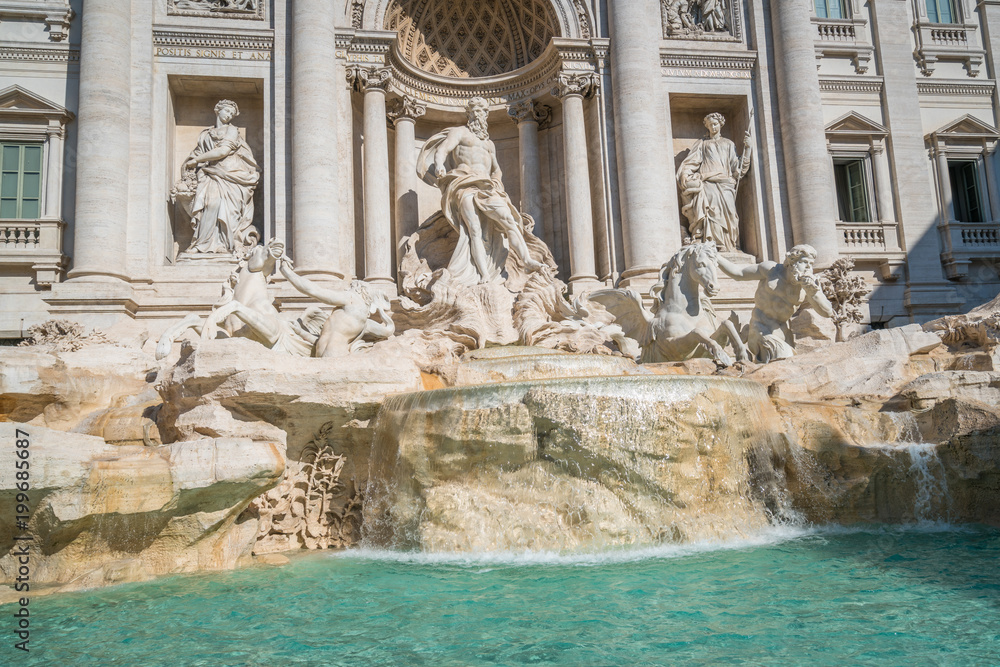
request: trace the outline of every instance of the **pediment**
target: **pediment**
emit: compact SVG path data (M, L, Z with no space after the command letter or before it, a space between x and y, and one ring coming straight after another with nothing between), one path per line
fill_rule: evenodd
M852 111L835 120L826 126L826 132L831 134L863 136L886 136L889 132L884 126L854 111Z
M999 134L997 129L980 119L968 114L938 129L929 136L933 136L953 138L984 138L997 139Z
M49 100L16 84L0 91L0 113L15 113L20 112L43 115L53 117L72 118L73 114L64 107Z

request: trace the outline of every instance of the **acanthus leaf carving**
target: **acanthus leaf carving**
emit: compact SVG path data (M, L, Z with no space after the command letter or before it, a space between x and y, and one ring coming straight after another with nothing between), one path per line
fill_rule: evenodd
M556 86L552 91L553 96L561 98L570 95L579 95L587 98L592 96L599 92L599 79L594 73L583 73L561 72L558 76L556 82Z
M392 69L383 67L366 67L359 65L352 65L346 68L346 73L348 82L356 92L366 92L372 89L378 89L386 91L392 79Z
M516 124L527 121L537 122L539 126L543 126L551 119L552 109L548 105L539 104L534 100L523 100L513 104L508 107L508 114Z
M427 109L426 105L410 96L403 96L394 100L390 103L387 115L390 121L394 124L398 121L404 119L409 119L414 120L424 115Z

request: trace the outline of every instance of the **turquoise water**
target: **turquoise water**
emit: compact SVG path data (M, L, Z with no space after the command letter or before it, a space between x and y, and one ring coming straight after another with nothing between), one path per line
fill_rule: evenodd
M960 530L779 531L750 544L677 548L586 556L530 555L488 555L471 558L366 552L296 556L288 566L173 577L153 582L32 600L31 659L16 664L49 665L556 665L773 664L1000 665L1000 531L972 527ZM9 606L0 610L9 627ZM4 645L1 662L13 655Z

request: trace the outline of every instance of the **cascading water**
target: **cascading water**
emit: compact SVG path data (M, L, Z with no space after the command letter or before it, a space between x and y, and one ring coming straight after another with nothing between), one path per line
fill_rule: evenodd
M909 472L916 487L914 502L914 517L919 524L948 519L948 510L950 500L944 466L938 456L937 445L924 443L909 443L902 445L908 453L911 460Z
M564 364L547 379L532 378L399 395L386 399L376 421L363 531L364 546L442 552L545 550L574 551L708 540L727 541L754 535L793 516L785 499L781 461L787 445L765 389L754 382L717 377L622 375L618 359L614 375L569 378L573 364ZM518 372L534 366L519 361L508 366Z

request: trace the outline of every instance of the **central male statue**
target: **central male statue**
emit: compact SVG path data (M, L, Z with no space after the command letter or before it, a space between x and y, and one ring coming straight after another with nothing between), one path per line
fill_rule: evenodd
M468 119L467 125L447 129L429 138L418 157L417 172L424 181L439 188L442 193L442 211L448 223L458 231L459 238L447 268L455 282L468 285L505 282L504 269L510 247L522 261L529 272L540 270L543 265L531 258L523 234L524 220L505 192L494 143L489 139L487 122L488 102L477 97L470 100L466 108Z

